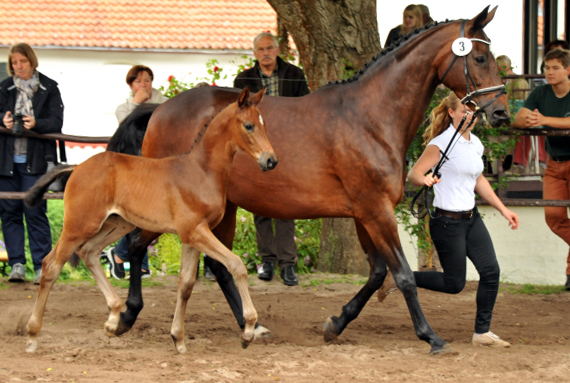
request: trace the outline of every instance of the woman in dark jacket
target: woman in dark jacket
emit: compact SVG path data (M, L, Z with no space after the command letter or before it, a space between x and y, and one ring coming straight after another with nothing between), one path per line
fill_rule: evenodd
M57 83L37 71L38 61L33 49L27 43L17 43L10 48L7 66L10 77L0 83L0 115L3 116L1 124L15 133L20 128L27 129L37 133L61 133L63 121L63 105ZM33 261L35 273L34 283L39 284L43 259L51 250L51 232L47 214L47 205L45 201L41 207L31 209L26 207L21 200L0 200L0 217L2 221L2 230L10 265L12 269L8 281L16 282L25 280L24 224L22 217L26 218L30 249ZM0 134L0 191L18 192L27 190L47 171L47 157L56 160L56 141L31 138L20 133L16 135Z

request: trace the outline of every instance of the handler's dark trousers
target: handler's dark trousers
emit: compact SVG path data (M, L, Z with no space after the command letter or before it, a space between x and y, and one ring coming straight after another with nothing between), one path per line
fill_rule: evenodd
M476 298L477 308L475 327L475 333L484 333L489 331L493 310L498 292L500 269L490 236L476 208L471 219L456 220L452 218L435 214L430 220L430 233L439 256L443 272L414 272L416 283L418 287L451 294L456 294L462 291L466 282L466 258L470 259L478 272L480 277Z
M26 264L25 251L25 238L23 218L25 216L31 254L35 270L41 269L43 258L52 250L51 232L47 212L47 204L44 200L39 208L29 208L24 205L23 200L17 199L0 199L0 216L2 223L2 230L10 267L17 263ZM28 191L42 175L29 175L26 171L26 164L14 163L13 177L0 176L0 191L6 191L15 192Z
M558 162L549 158L543 180L543 199L564 200L570 199L570 161ZM570 246L570 220L568 217L568 207L545 207L545 220L551 231L565 241ZM570 275L570 251L567 258L567 264L566 275Z
M258 248L258 253L262 258L262 262L271 261L279 265L280 270L286 266L294 264L294 260L297 254L296 246L294 238L295 232L295 222L292 220L287 220L275 219L275 234L273 228L272 219L264 217L258 215L254 215L254 221L256 229L256 233Z

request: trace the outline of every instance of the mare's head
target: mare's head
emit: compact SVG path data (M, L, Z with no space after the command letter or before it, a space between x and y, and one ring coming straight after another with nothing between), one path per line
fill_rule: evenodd
M274 169L278 161L271 144L267 137L265 125L257 106L262 100L266 89L265 88L250 97L250 89L246 87L240 94L237 101L234 105L235 109L234 115L230 123L232 126L233 138L238 147L251 157L257 160L262 171Z
M490 13L486 7L479 15L470 20L462 20L449 26L453 35L448 44L445 44L440 52L443 58L442 60L436 60L439 64L437 69L439 78L443 79L443 83L455 92L460 99L473 110L486 113L488 121L492 127L510 124L509 111L506 96L502 93L503 89L498 66L490 49L490 40L482 29L494 18L497 6ZM467 76L465 72L465 66L467 66Z

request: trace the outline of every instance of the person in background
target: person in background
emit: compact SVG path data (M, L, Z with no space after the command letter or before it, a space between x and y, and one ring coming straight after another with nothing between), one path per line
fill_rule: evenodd
M513 126L517 128L534 128L542 126L546 128L557 129L570 129L570 70L570 51L561 49L554 49L547 54L544 59L547 84L534 88L515 117ZM570 136L546 136L545 147L549 157L543 179L543 199L548 200L570 200ZM545 221L552 231L570 246L570 221L567 207L545 207ZM567 258L566 279L565 288L570 291L570 249Z
M418 6L420 9L422 13L422 19L424 26L427 25L434 25L435 23L435 21L431 18L429 9L426 5L422 4L418 4Z
M568 42L564 40L552 40L545 46L543 56L544 58L551 51L555 49L563 49L567 50L570 49ZM544 67L545 65L545 59L541 64L541 73L545 73ZM542 84L546 84L547 82L545 78L542 83Z
M523 173L523 168L527 165L529 153L531 146L531 140L538 141L538 148L539 161L545 163L546 161L546 153L544 149L544 136L536 137L524 136L520 136L516 144L514 151L514 155L510 155L514 165L512 173L519 174ZM502 81L507 87L507 97L511 114L515 115L522 106L529 92L530 87L528 81L522 77L517 78L505 79ZM506 76L516 76L517 74L513 71L511 61L509 57L505 55L501 55L496 58L497 65L499 66L500 74ZM507 166L503 165L504 170L508 170ZM505 160L505 164L510 161Z
M15 133L20 127L40 134L51 133L61 133L63 122L63 102L56 82L37 71L38 59L32 48L27 43L18 43L11 47L8 54L7 70L11 76L0 83L0 112L3 117L2 125ZM51 230L47 214L47 204L45 200L39 208L27 208L21 199L1 199L0 204L0 213L4 240L9 259L9 264L12 268L8 278L10 282L25 282L25 232L23 219L25 218L31 255L35 272L34 284L40 284L42 261L52 248ZM9 192L26 192L48 169L47 159L51 157L55 163L57 157L55 141L21 136L21 131L19 135L0 134L0 191Z
M404 9L403 16L403 23L394 28L390 31L385 43L384 48L388 47L397 41L400 37L408 34L417 28L423 27L423 19L422 12L419 6L414 4L410 4Z
M252 92L257 92L264 87L268 88L265 95L285 97L300 97L310 93L303 71L294 65L287 63L278 56L280 52L277 38L269 33L261 33L254 38L253 45L254 55L256 60L254 67L244 71L238 75L234 81L234 87L242 89L248 86ZM272 280L276 263L278 263L284 284L289 286L298 285L298 279L294 270L294 261L297 255L297 251L294 238L295 232L295 224L293 220L287 220L275 219L275 233L273 229L273 223L271 218L254 215L254 221L257 233L258 254L262 257L262 262L258 269L258 278L267 281Z
M151 86L155 76L149 67L141 65L135 65L127 72L126 81L131 91L126 102L118 106L115 113L119 124L138 106L143 103L151 103L160 104L168 100L161 92ZM121 279L125 278L124 262L128 260L128 244L127 237L123 237L116 246L105 251L102 256L106 257L110 267L110 274L116 279ZM148 262L148 250L142 262L142 278L150 277L151 273Z
M408 180L415 186L420 187L425 186L434 188L434 211L430 216L429 228L431 237L439 256L443 272L434 271L414 272L417 287L452 294L456 294L462 291L466 283L466 259L470 259L479 274L479 281L476 298L477 310L472 345L497 347L510 347L509 343L501 339L490 331L492 315L498 292L500 277L500 269L490 235L475 204L475 191L505 217L512 229L518 229L519 222L517 214L506 208L493 190L489 182L482 173L484 167L482 157L484 148L480 140L472 133L473 125L468 128L473 115L453 92L432 111L430 124L424 134L425 150L408 174ZM467 117L459 135L455 137L457 144L447 154L448 159L440 169L441 180L429 170L435 168L466 113Z

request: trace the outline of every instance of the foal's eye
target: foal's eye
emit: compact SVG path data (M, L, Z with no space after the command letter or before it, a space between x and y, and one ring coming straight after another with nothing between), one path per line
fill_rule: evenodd
M484 64L485 62L486 61L484 56L479 56L475 57L475 59L476 63L480 64Z
M254 125L252 123L248 122L247 122L245 123L244 124L244 128L247 130L245 131L252 132L254 129Z

